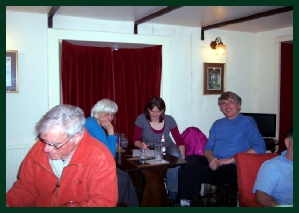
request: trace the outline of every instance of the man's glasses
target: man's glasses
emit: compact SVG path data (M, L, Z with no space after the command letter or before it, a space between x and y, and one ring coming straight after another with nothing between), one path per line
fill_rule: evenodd
M56 145L58 144L56 142L50 143L48 143L38 135L36 138L38 140L42 142L46 145L53 147L58 150L60 149L72 139L73 139L73 138L76 134L74 135L67 140L67 141L60 145Z
M227 102L221 102L219 105L222 107L227 106L225 105L233 106L238 102L233 101L229 101Z

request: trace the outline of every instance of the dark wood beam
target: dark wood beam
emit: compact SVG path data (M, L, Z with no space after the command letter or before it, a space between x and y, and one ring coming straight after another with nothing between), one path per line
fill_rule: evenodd
M293 6L288 6L280 8L279 8L263 12L255 14L240 18L227 21L220 23L209 25L201 28L201 40L204 40L204 31L211 29L222 27L230 24L234 24L252 20L264 17L282 13L287 12L293 10Z
M134 24L134 34L137 34L138 32L138 25L146 22L157 17L161 16L170 12L173 10L181 8L183 6L168 6L170 7L166 7L149 15L144 17L140 19L135 21Z
M55 14L58 10L60 7L61 6L52 6L52 7L49 12L48 15L48 28L52 28L53 26L53 18Z

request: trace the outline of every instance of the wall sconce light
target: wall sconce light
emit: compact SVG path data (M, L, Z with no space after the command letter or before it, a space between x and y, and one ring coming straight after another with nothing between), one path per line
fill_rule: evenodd
M226 47L222 42L220 37L218 37L214 40L216 41L212 41L210 44L210 46L212 49L216 49L216 55L225 55L226 51Z

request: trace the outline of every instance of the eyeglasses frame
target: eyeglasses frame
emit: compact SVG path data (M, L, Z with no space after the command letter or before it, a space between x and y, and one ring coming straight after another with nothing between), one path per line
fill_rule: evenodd
M50 146L56 149L57 150L61 149L63 146L73 139L76 134L74 134L74 135L70 137L67 141L62 144L63 145L58 146L52 143L47 143L44 139L39 136L41 135L39 135L35 138L40 141L46 145Z
M227 102L222 102L218 105L221 107L224 107L228 105L229 106L233 106L238 103L235 101L229 101Z

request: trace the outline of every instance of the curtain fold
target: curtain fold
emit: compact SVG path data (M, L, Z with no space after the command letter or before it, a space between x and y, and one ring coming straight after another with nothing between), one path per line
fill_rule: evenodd
M119 110L113 124L117 133L124 133L130 142L133 138L134 123L137 116L143 112L144 106L149 99L155 96L160 96L161 79L162 69L162 45L137 49L127 49L121 48L117 50L104 47L91 47L74 45L62 40L61 73L62 103L75 105L83 109L86 117L90 116L91 109L96 102L103 98L111 99L117 103Z
M112 53L110 48L104 48L80 46L71 44L63 40L62 45L61 74L62 98L64 104L71 104L82 108L86 117L90 116L91 108L96 102L105 97L113 100L114 89L113 83L112 60Z
M116 84L115 88L116 96L116 103L120 105L118 120L126 121L126 126L121 122L117 123L117 128L127 135L129 140L133 140L134 124L136 117L144 111L144 106L148 100L155 96L160 96L160 91L162 68L162 45L152 47L136 49L119 49L118 51L114 51L114 60L115 80Z

